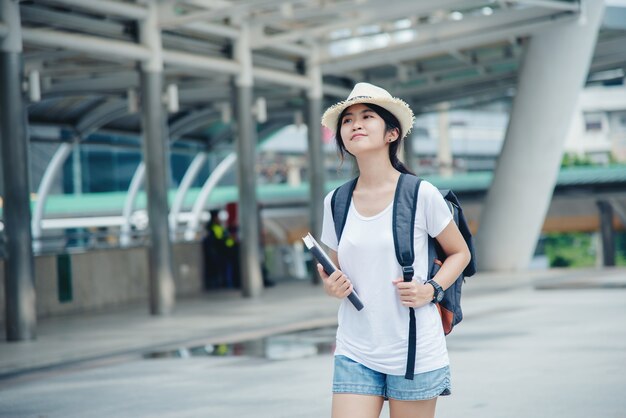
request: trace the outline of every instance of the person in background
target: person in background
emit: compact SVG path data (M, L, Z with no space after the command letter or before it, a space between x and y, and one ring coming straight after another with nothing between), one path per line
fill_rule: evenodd
M235 241L230 235L225 227L220 223L219 216L219 210L210 210L210 219L206 226L205 236L202 241L203 251L205 263L203 276L205 289L212 289L224 287L235 287L234 275L232 266L229 266L230 262L232 249L235 245Z

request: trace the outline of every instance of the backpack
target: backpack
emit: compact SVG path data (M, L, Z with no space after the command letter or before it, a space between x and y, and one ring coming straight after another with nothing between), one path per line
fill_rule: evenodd
M412 281L414 273L413 262L415 257L413 245L414 237L414 226L419 187L422 180L416 176L402 173L399 179L394 198L392 223L395 253L398 261L402 269L404 281ZM460 302L462 285L466 277L472 276L476 271L474 251L472 236L462 211L459 201L451 190L439 190L442 195L452 214L453 218L466 242L471 254L471 260L464 270L454 283L445 291L443 300L437 306L440 314L445 335L449 334L455 325L462 321L463 317ZM344 228L353 192L357 182L358 177L336 188L332 196L331 207L336 235L338 243ZM405 378L412 380L414 375L416 328L414 308L409 308L409 341L407 365ZM428 236L428 251L429 279L435 276L446 257L445 253L435 239Z

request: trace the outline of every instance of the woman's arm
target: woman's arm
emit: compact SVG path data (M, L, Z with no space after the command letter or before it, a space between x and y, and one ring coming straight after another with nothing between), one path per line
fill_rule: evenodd
M450 221L449 225L435 238L446 254L446 259L438 272L433 279L445 290L451 286L469 263L471 258L469 249L463 237L454 221Z

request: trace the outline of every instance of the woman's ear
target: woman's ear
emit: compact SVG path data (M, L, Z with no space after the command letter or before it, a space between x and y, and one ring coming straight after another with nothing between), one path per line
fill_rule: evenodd
M389 142L390 143L398 139L399 135L399 131L396 127L388 132L386 138L388 143Z

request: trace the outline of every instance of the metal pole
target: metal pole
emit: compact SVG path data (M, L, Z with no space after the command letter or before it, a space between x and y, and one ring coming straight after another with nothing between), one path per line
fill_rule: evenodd
M68 6L76 7L97 13L115 15L123 18L139 20L147 18L148 12L145 7L138 5L114 1L98 0L47 0L50 2Z
M34 283L34 268L32 247L30 202L29 193L29 173L27 123L24 99L21 92L22 60L22 49L19 5L17 1L3 0L0 4L0 20L9 24L9 35L0 42L0 135L4 186L3 213L6 238L5 281L6 337L8 341L33 340L36 335L36 295Z
M242 32L235 44L235 58L241 66L241 71L235 81L237 93L236 104L237 126L237 154L239 203L240 247L241 282L244 297L258 297L262 293L263 285L262 276L260 267L258 202L256 192L256 131L252 113L253 89L252 59L249 41L249 29L244 23L241 28Z
M173 276L171 246L169 235L168 212L168 170L169 166L168 151L169 140L166 130L166 116L162 99L163 66L161 40L157 17L157 5L151 1L148 5L149 14L147 20L140 23L140 32L141 42L149 48L152 54L150 60L143 62L141 71L143 150L147 176L146 189L151 243L149 247L149 265L150 311L152 315L167 315L173 310L175 301L175 288Z
M322 86L322 75L318 60L319 56L319 51L317 47L313 47L313 52L311 58L307 64L307 70L311 86L307 92L308 100L307 112L309 164L310 222L310 228L315 237L319 237L322 231L323 217L323 203L325 195L325 162L322 144L321 126ZM312 274L312 280L315 285L320 283L319 274Z
M599 209L600 225L602 256L603 266L615 266L615 244L613 224L613 207L609 201L600 200L596 202Z

